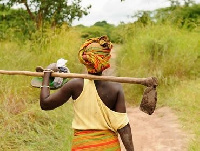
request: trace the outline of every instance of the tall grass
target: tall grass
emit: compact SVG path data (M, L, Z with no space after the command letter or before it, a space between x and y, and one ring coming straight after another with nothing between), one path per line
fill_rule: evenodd
M32 77L0 75L0 148L3 150L70 150L70 142L72 136L71 121L73 114L71 104L70 102L55 110L46 112L41 110L39 104L39 96L40 90L36 88L31 87L30 84ZM32 41L25 41L21 44L14 42L5 41L0 43L1 47L0 48L0 69L9 70L25 70L34 71L35 67L39 65L45 67L51 63L56 62L60 57L68 60L67 66L68 66L71 72L81 72L83 67L77 64L77 53L82 42L79 33L73 30L66 30L62 29L59 33L52 32L51 30L45 35L41 35L40 33L36 33Z
M177 86L171 89L168 94L170 96L163 98L159 98L164 101L165 101L165 104L171 107L175 110L183 124L183 127L190 132L193 136L191 136L190 145L188 149L190 151L196 151L200 149L200 126L199 128L200 122L200 118L199 120L200 112L200 105L199 107L200 101L200 91L199 93L200 87L200 79L197 80L183 81Z
M169 106L174 109L186 130L194 135L190 142L189 150L199 150L200 138L200 127L199 129L200 122L199 118L200 114L199 102L200 96L200 84L199 86L200 78L200 36L198 32L191 32L165 24L166 25L149 25L145 27L138 27L134 25L131 26L132 30L127 30L125 37L127 37L121 51L120 50L117 59L118 71L118 75L122 76L139 77L146 77L153 76L157 77L159 81L158 92L158 103L157 107L164 106ZM143 86L128 85L124 85L124 89L127 97L128 102L134 105L139 105L144 88Z
M144 27L137 27L133 25L132 27L133 29L131 34L127 32L129 34L123 47L118 56L119 56L117 64L120 69L118 73L121 76L144 77L152 76L156 76L159 80L160 86L167 86L175 83L182 79L192 78L196 78L200 72L199 68L200 58L200 36L198 33L185 31L185 30L178 29L170 25L151 25ZM140 94L144 88L135 89L135 86L130 86L133 92L129 93L128 100L135 98L139 99L137 95L138 91ZM129 86L126 90L130 90Z

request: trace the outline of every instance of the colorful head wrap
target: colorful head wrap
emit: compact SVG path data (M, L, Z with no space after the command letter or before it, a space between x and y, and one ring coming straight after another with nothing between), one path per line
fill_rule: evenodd
M110 67L109 61L110 57L111 57L110 52L112 48L112 44L107 36L101 36L103 37L92 38L88 39L81 47L78 55L80 62L84 64L86 67L89 73L97 73L101 72L106 69Z

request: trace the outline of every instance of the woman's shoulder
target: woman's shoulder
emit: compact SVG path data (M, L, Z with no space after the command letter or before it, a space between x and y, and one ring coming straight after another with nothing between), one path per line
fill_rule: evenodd
M112 86L117 88L121 88L122 87L121 83L115 82L113 82L109 81L108 84Z
M122 85L120 83L114 82L109 82L111 81L105 83L105 85L106 87L116 92L123 90L122 89Z
M83 86L84 80L81 78L72 78L74 79L70 79L64 86L65 87L75 88Z
M80 78L74 78L68 81L69 83L74 85L75 86L79 86L83 85L84 81L84 79Z

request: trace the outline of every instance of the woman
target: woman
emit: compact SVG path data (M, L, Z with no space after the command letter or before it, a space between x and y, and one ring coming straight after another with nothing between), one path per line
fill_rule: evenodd
M119 83L104 81L83 79L79 78L71 80L67 83L55 93L50 95L50 91L48 85L51 74L51 70L48 69L44 71L44 78L42 87L41 85L40 103L42 110L52 110L62 105L69 100L70 96L74 101L74 118L72 123L72 127L74 130L74 135L72 145L72 151L81 150L85 150L90 151L94 150L105 151L107 150L112 151L120 151L120 146L117 134L119 133L123 143L127 151L132 151L134 150L131 131L125 105L124 95L122 87ZM92 38L86 41L81 48L79 52L79 58L80 62L86 66L88 73L94 75L101 76L104 70L110 67L109 61L110 57L110 52L112 48L112 45L107 36L102 36L104 37Z

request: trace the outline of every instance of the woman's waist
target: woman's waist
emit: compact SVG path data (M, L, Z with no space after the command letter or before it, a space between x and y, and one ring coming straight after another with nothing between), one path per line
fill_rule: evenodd
M117 136L117 134L111 130L109 129L74 129L74 136L83 135L91 135L89 136L97 135L95 136L102 135L108 135L109 134L110 135Z

